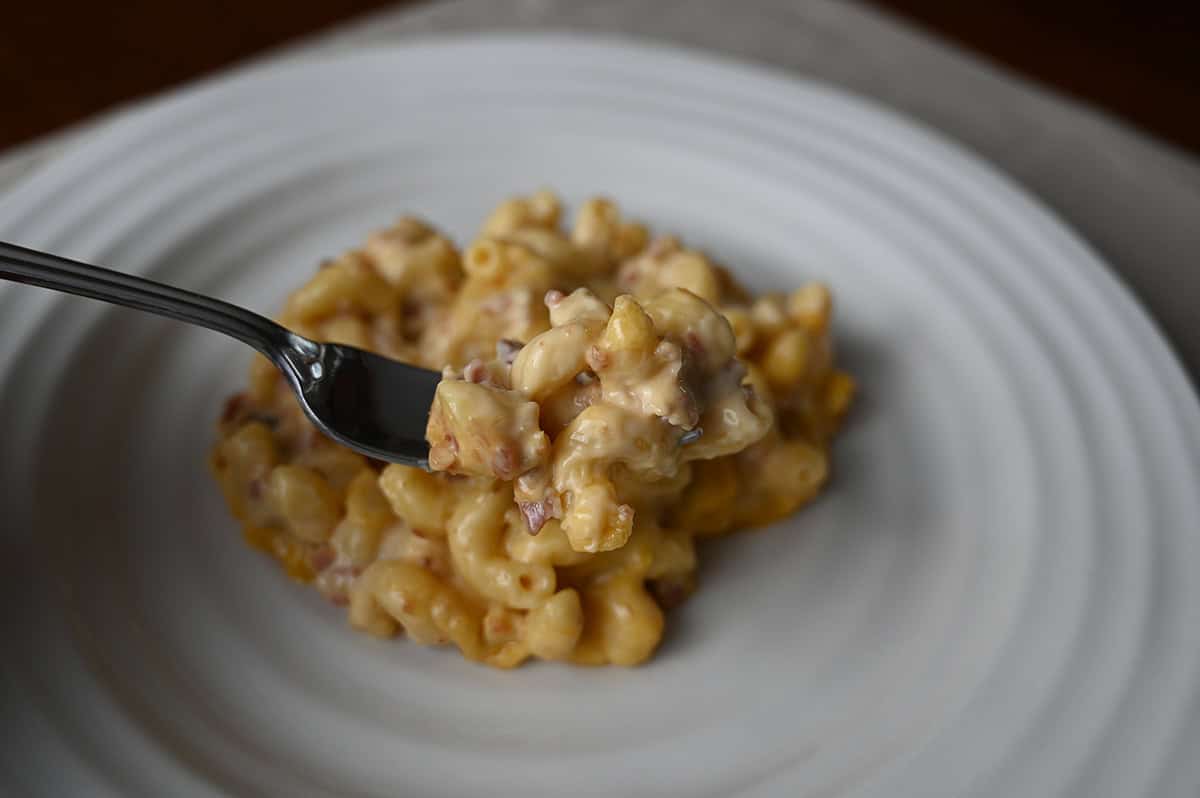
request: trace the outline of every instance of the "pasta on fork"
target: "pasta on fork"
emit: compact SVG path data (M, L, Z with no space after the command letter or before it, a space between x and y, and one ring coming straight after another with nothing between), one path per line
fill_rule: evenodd
M650 658L662 636L665 613L695 590L697 540L782 519L815 497L829 476L829 446L853 397L854 380L835 367L831 337L832 296L824 285L813 282L792 292L751 297L726 270L672 236L655 238L602 197L583 203L568 234L561 230L562 205L545 190L504 202L488 217L478 238L461 253L447 237L410 216L323 267L288 300L280 321L305 336L362 347L444 373L429 418L430 472L373 462L322 437L307 421L272 366L260 357L252 364L248 389L228 401L209 463L249 543L272 554L290 575L346 606L351 625L379 638L402 633L419 644L454 644L467 659L510 668L531 657L594 665L633 665Z

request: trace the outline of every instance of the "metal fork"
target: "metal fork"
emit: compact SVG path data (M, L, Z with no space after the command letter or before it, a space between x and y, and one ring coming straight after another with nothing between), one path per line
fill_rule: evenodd
M278 367L297 396L306 415L326 436L375 459L427 468L428 447L424 431L440 374L408 365L351 346L316 342L298 335L260 315L224 301L134 276L0 241L0 278L110 302L202 326L228 335L255 348Z

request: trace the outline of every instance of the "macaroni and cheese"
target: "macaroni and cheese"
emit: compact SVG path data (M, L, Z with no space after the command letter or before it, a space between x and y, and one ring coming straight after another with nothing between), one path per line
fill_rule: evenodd
M278 372L261 356L251 366L248 389L227 402L209 463L249 543L274 555L288 574L347 607L350 624L380 638L402 633L422 644L452 643L468 658L505 668L532 657L586 664L634 665L650 657L662 636L664 612L695 590L696 540L787 516L815 496L829 475L829 444L853 396L854 380L835 368L830 337L831 297L824 285L813 282L790 293L752 297L720 266L670 236L655 238L605 198L586 201L564 234L558 197L544 191L504 202L488 217L478 238L463 252L434 228L410 216L371 236L364 246L322 264L314 278L289 297L280 321L304 336L356 346L443 372L429 419L430 471L374 462L325 438L308 422Z

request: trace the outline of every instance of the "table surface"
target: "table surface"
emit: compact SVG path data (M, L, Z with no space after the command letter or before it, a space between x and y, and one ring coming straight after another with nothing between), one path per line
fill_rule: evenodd
M624 34L693 46L783 68L872 98L920 120L973 149L1050 205L1095 246L1159 321L1194 377L1200 372L1200 186L1200 162L1185 152L1067 96L1052 92L879 9L840 0L742 0L737 6L718 0L464 0L399 4L272 52L261 58L300 58L437 32L503 30L569 30ZM114 99L95 88L128 71L140 75L140 92L324 24L381 0L332 0L310 5L254 0L230 16L142 0L98 7L62 0L25 5L0 31L0 88L10 100L0 127L9 142L71 118L86 106L69 100L71 86L97 107ZM1188 146L1200 143L1197 60L1194 11L1161 14L1152 34L1135 40L1120 34L1132 30L1133 4L1117 3L1102 13L1069 15L1073 3L946 4L925 0L877 0L993 56L1029 69L1080 95L1095 97ZM137 103L0 154L0 192L115 115L136 112ZM56 48L67 51L80 30L92 33L89 68L81 71L77 54L50 59L35 30L53 23L68 6L76 11ZM48 60L58 65L44 82L28 81L29 64ZM179 51L168 34L206 43L199 50ZM37 111L42 93L57 98L56 116ZM114 41L98 34L114 27L126 31ZM162 28L161 9L170 9L171 26ZM20 23L35 18L34 33Z
M43 0L8 8L0 34L0 95L9 99L0 110L0 150L82 119L115 103L163 89L351 17L388 6L416 5L422 0L244 0L233 14L213 14L207 5L143 0L125 0L115 5L73 0ZM872 4L918 22L934 32L1072 96L1088 100L1193 153L1200 153L1200 47L1200 3L1126 2L1096 3L1092 0L1015 0L956 3L939 0L871 0ZM27 65L36 65L36 79L32 79Z

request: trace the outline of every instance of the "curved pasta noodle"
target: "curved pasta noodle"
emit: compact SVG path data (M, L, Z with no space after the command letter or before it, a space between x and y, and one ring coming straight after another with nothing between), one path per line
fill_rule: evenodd
M546 564L515 561L506 557L502 544L506 513L511 504L511 493L504 488L476 494L462 501L449 520L447 539L456 572L472 592L487 600L520 609L530 609L542 603L555 591L556 579L554 568Z

